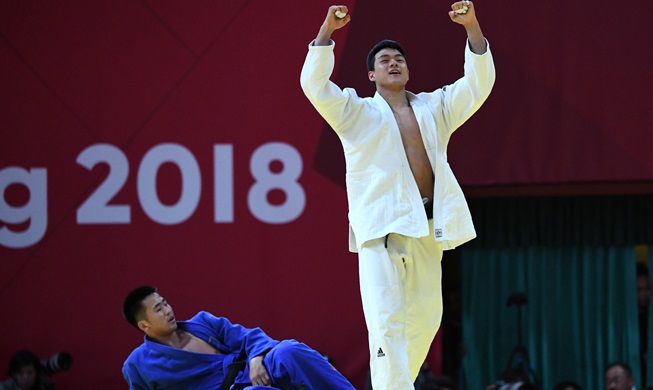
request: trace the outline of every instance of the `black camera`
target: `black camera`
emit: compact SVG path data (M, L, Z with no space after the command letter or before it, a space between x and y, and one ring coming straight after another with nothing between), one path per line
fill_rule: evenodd
M66 352L62 352L53 355L50 357L41 361L41 365L43 369L44 375L50 376L53 374L68 370L72 366L73 360L72 355Z

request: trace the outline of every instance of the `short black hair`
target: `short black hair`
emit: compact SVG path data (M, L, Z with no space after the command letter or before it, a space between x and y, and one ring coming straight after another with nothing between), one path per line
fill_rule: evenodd
M138 325L139 317L142 317L145 311L142 305L143 300L152 294L157 292L156 287L145 285L133 289L126 297L123 303L123 316L128 322L139 330Z
M628 376L632 378L633 376L631 367L627 364L623 362L617 361L616 361L607 365L605 369L604 368L604 373L615 367L620 367L625 371Z
M41 369L41 362L38 356L33 352L29 350L21 350L14 353L11 358L9 364L9 374L12 379L16 373L17 375L22 368L27 366L31 366L35 368L37 375L37 379Z
M554 388L554 390L565 390L570 387L574 389L575 390L582 390L582 388L576 383L572 381L565 381L558 383Z
M403 57L406 58L404 50L402 46L398 42L388 39L384 39L373 46L373 47L368 54L367 59L367 67L368 71L374 71L375 56L378 52L382 50L387 48L394 49L400 52Z

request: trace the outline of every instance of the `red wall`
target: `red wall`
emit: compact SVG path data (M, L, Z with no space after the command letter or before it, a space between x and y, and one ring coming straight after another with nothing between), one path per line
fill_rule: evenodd
M248 326L260 326L275 338L296 338L333 357L336 366L358 386L362 386L368 358L366 332L359 299L356 256L347 252L347 203L343 187L344 165L339 142L306 100L299 86L299 74L309 41L315 36L330 2L292 0L288 2L233 1L49 2L8 1L0 4L0 146L0 218L0 306L5 317L0 338L0 370L15 350L28 347L44 357L67 350L75 357L74 369L54 377L61 388L125 388L120 372L122 361L142 339L119 315L123 296L137 284L156 284L182 319L204 309ZM498 78L494 92L481 110L453 137L449 160L464 185L489 185L613 181L649 181L653 179L651 98L653 76L643 67L653 59L643 36L653 2L640 2L632 13L605 1L568 10L568 3L528 3L520 11L480 1L476 10L495 57ZM349 4L353 18L351 25L336 34L337 69L333 79L343 86L355 86L363 96L374 92L365 75L364 59L368 49L381 38L395 38L405 45L411 70L410 90L433 89L456 79L461 73L464 31L447 19L448 2L417 1L404 9L389 1L360 0Z

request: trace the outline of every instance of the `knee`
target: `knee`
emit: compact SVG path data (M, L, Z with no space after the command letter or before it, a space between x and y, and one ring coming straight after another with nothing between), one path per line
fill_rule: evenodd
M275 359L279 359L282 361L295 360L304 353L305 353L308 348L305 344L298 342L294 340L283 340L276 346L275 346L271 352L275 355Z
M437 312L433 313L429 316L424 316L423 319L421 326L422 326L428 329L433 329L437 331L439 328L441 324L442 316L442 312Z

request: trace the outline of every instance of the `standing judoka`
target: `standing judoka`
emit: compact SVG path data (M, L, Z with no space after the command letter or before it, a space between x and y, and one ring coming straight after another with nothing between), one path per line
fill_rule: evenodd
M144 343L135 349L124 363L123 374L131 389L177 389L181 390L202 389L218 389L247 390L263 389L312 390L353 389L355 388L318 353L307 346L294 340L275 341L258 328L250 329L231 323L225 318L216 317L206 312L200 312L188 321L177 321L168 302L152 286L141 286L129 293L123 304L123 315L127 321L145 334Z
M484 38L471 1L455 2L449 15L452 21L464 26L466 33L464 76L453 84L431 92L415 94L406 91L409 71L403 48L396 41L384 40L373 47L367 58L368 78L377 87L374 97L360 98L352 88L342 89L329 80L334 67L334 43L331 39L332 32L345 26L351 19L346 6L331 6L316 38L310 45L301 76L301 85L307 97L340 138L345 153L347 194L349 203L350 251L358 252L361 296L369 335L372 383L375 390L413 390L413 384L440 324L442 311L441 266L442 251L453 248L475 237L474 227L464 196L448 164L446 150L451 134L477 110L488 96L495 80L495 72L488 42Z

